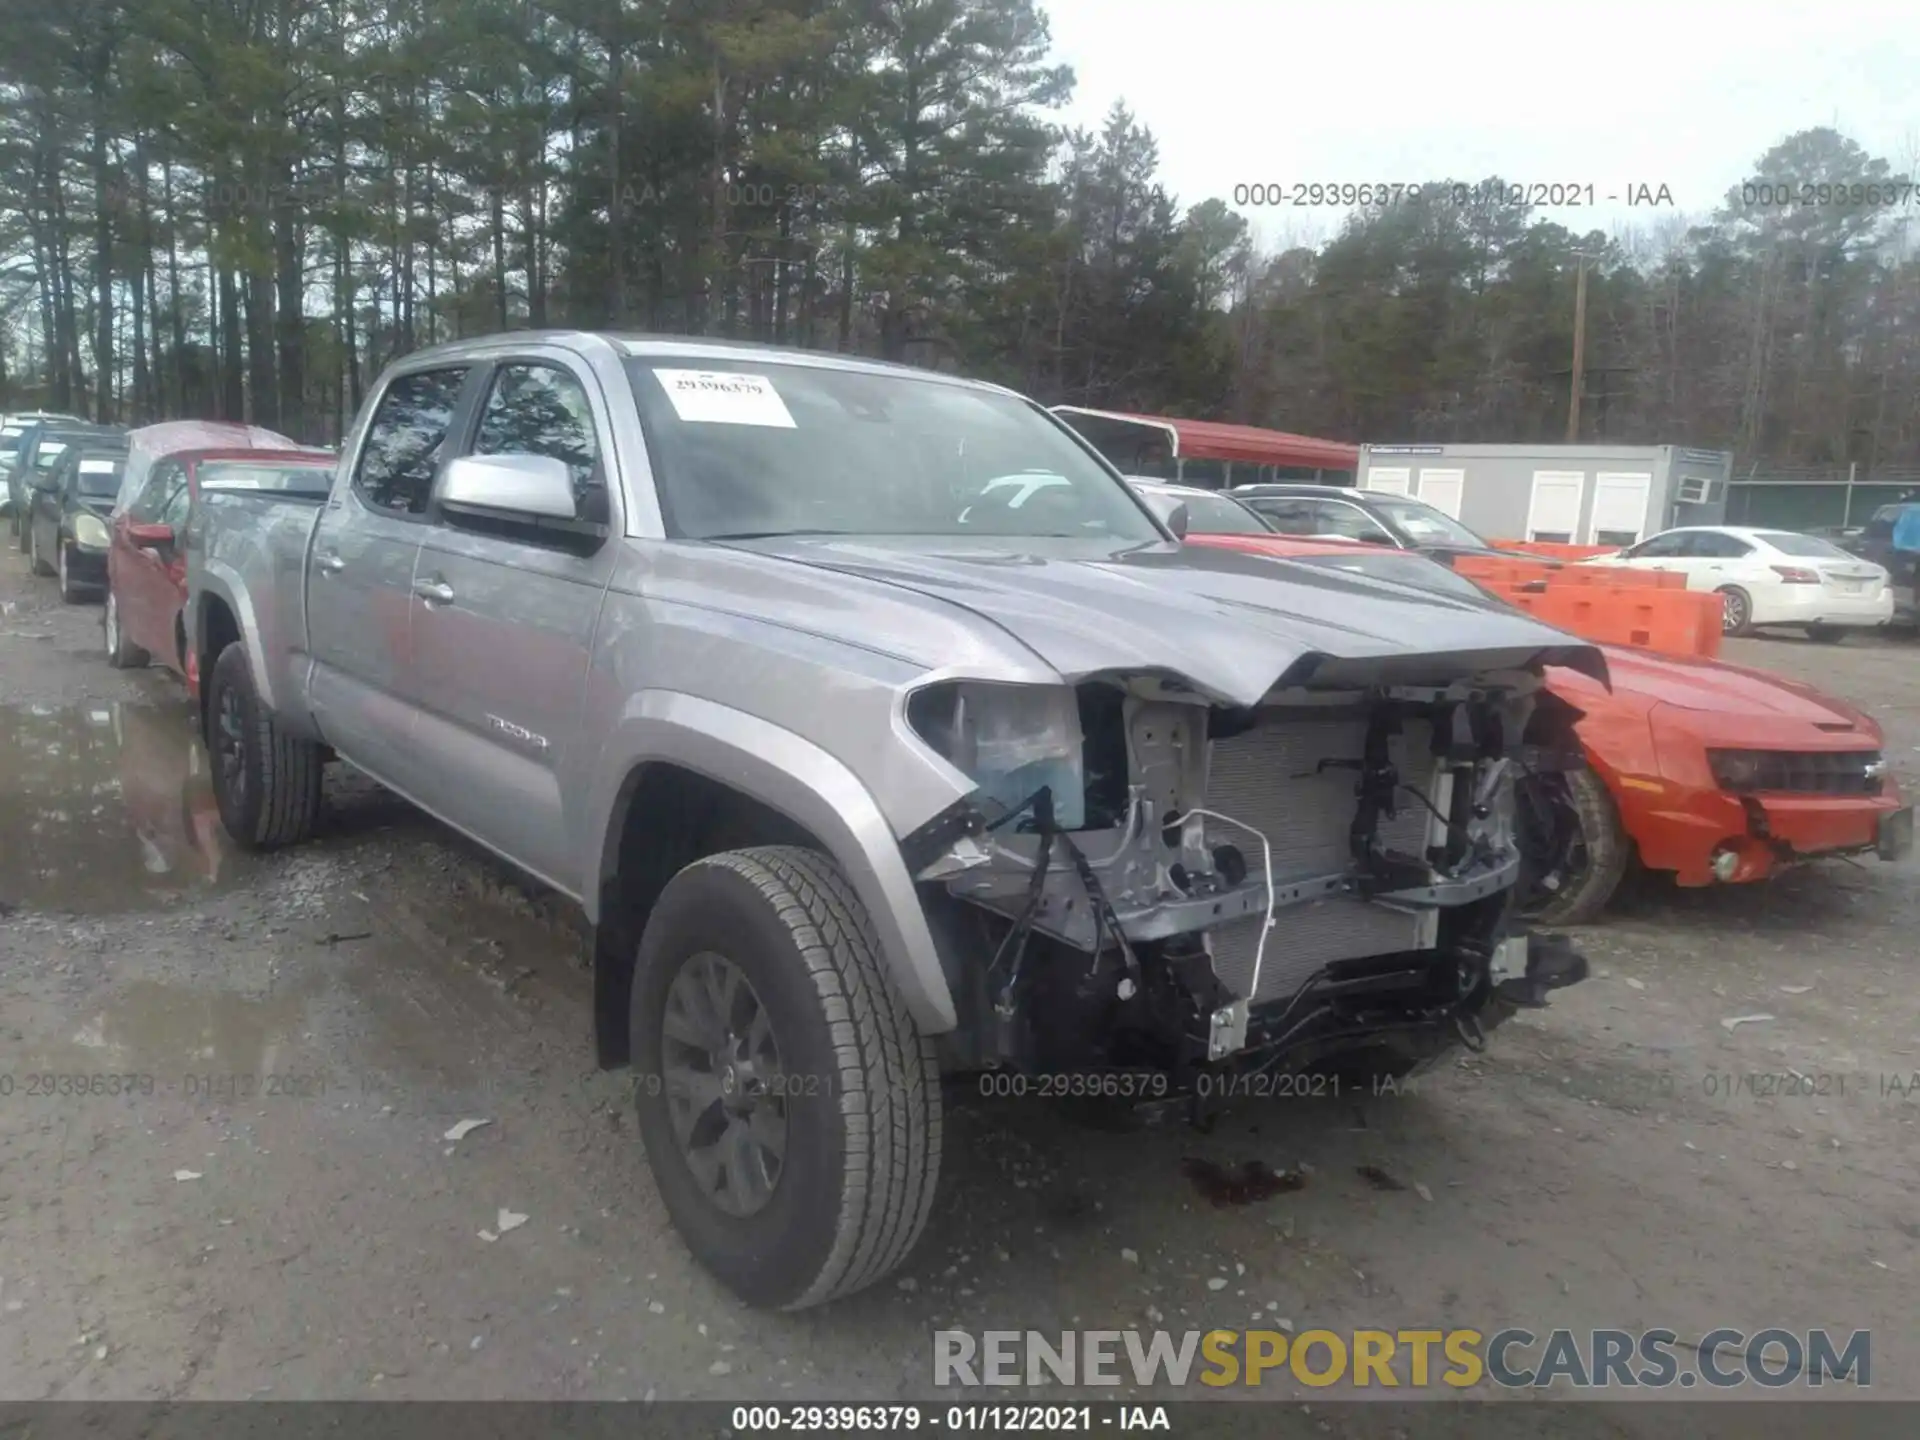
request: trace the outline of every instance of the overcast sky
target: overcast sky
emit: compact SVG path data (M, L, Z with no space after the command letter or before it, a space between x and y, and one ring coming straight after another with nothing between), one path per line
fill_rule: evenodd
M1159 141L1162 178L1184 207L1247 182L1411 182L1498 174L1510 181L1594 184L1600 210L1544 212L1572 228L1614 229L1653 212L1604 202L1636 185L1668 186L1681 209L1697 216L1713 210L1773 143L1792 131L1830 124L1903 169L1920 149L1920 5L1911 0L1820 0L1816 3L1615 0L1586 6L1512 0L1039 0L1050 19L1056 57L1074 66L1078 83L1067 121L1094 128L1115 99L1124 99ZM1243 209L1267 245L1333 231L1342 210Z

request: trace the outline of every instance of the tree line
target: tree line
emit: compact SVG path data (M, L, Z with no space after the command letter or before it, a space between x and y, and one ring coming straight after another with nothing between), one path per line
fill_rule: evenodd
M1369 199L1322 243L1257 247L1249 218L1218 197L1182 208L1161 179L1154 140L1121 105L1093 132L1058 123L1073 86L1034 0L12 0L0 14L0 405L44 405L131 424L166 416L240 417L314 442L336 439L382 364L423 344L505 328L577 325L727 336L865 353L997 379L1050 401L1228 419L1356 440L1561 440L1566 430L1576 270L1589 270L1582 438L1727 447L1756 462L1883 466L1920 462L1920 267L1906 235L1920 198L1893 164L1829 129L1789 136L1759 158L1714 214L1603 234L1577 209L1514 205L1494 181Z

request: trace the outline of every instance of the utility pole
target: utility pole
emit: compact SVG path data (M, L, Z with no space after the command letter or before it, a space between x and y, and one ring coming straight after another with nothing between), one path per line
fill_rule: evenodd
M1573 347L1567 432L1567 444L1577 444L1579 439L1581 402L1584 376L1584 351L1587 285L1587 255L1582 251L1578 256Z

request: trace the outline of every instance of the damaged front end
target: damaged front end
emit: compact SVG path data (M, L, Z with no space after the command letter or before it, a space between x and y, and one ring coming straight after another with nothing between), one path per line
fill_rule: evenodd
M1515 828L1515 779L1563 721L1543 699L1538 668L1368 667L1335 663L1297 666L1250 708L1208 695L1173 674L1097 674L1057 688L943 680L908 697L908 725L979 788L905 841L907 863L921 886L963 1022L950 1041L955 1068L1007 1067L1041 1073L1153 1069L1187 1089L1207 1073L1325 1070L1407 1074L1458 1042L1477 1048L1488 1029L1585 975L1585 962L1561 940L1521 933L1512 917L1524 859Z

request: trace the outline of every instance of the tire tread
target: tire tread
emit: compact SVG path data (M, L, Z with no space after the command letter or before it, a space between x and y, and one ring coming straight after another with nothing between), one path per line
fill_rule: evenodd
M218 692L229 685L243 684L253 722L252 751L258 758L259 803L251 836L245 837L255 849L274 849L298 843L312 836L321 810L323 754L318 744L283 732L253 687L244 646L235 640L223 650L213 669L211 703L217 705Z
M790 934L815 987L832 1039L837 1063L847 1154L837 1234L827 1259L809 1287L782 1309L806 1309L867 1287L900 1265L925 1228L936 1192L942 1145L943 1107L933 1040L920 1034L903 999L884 971L883 950L866 910L835 862L817 851L795 846L768 846L725 852L695 863L728 867L762 893Z

